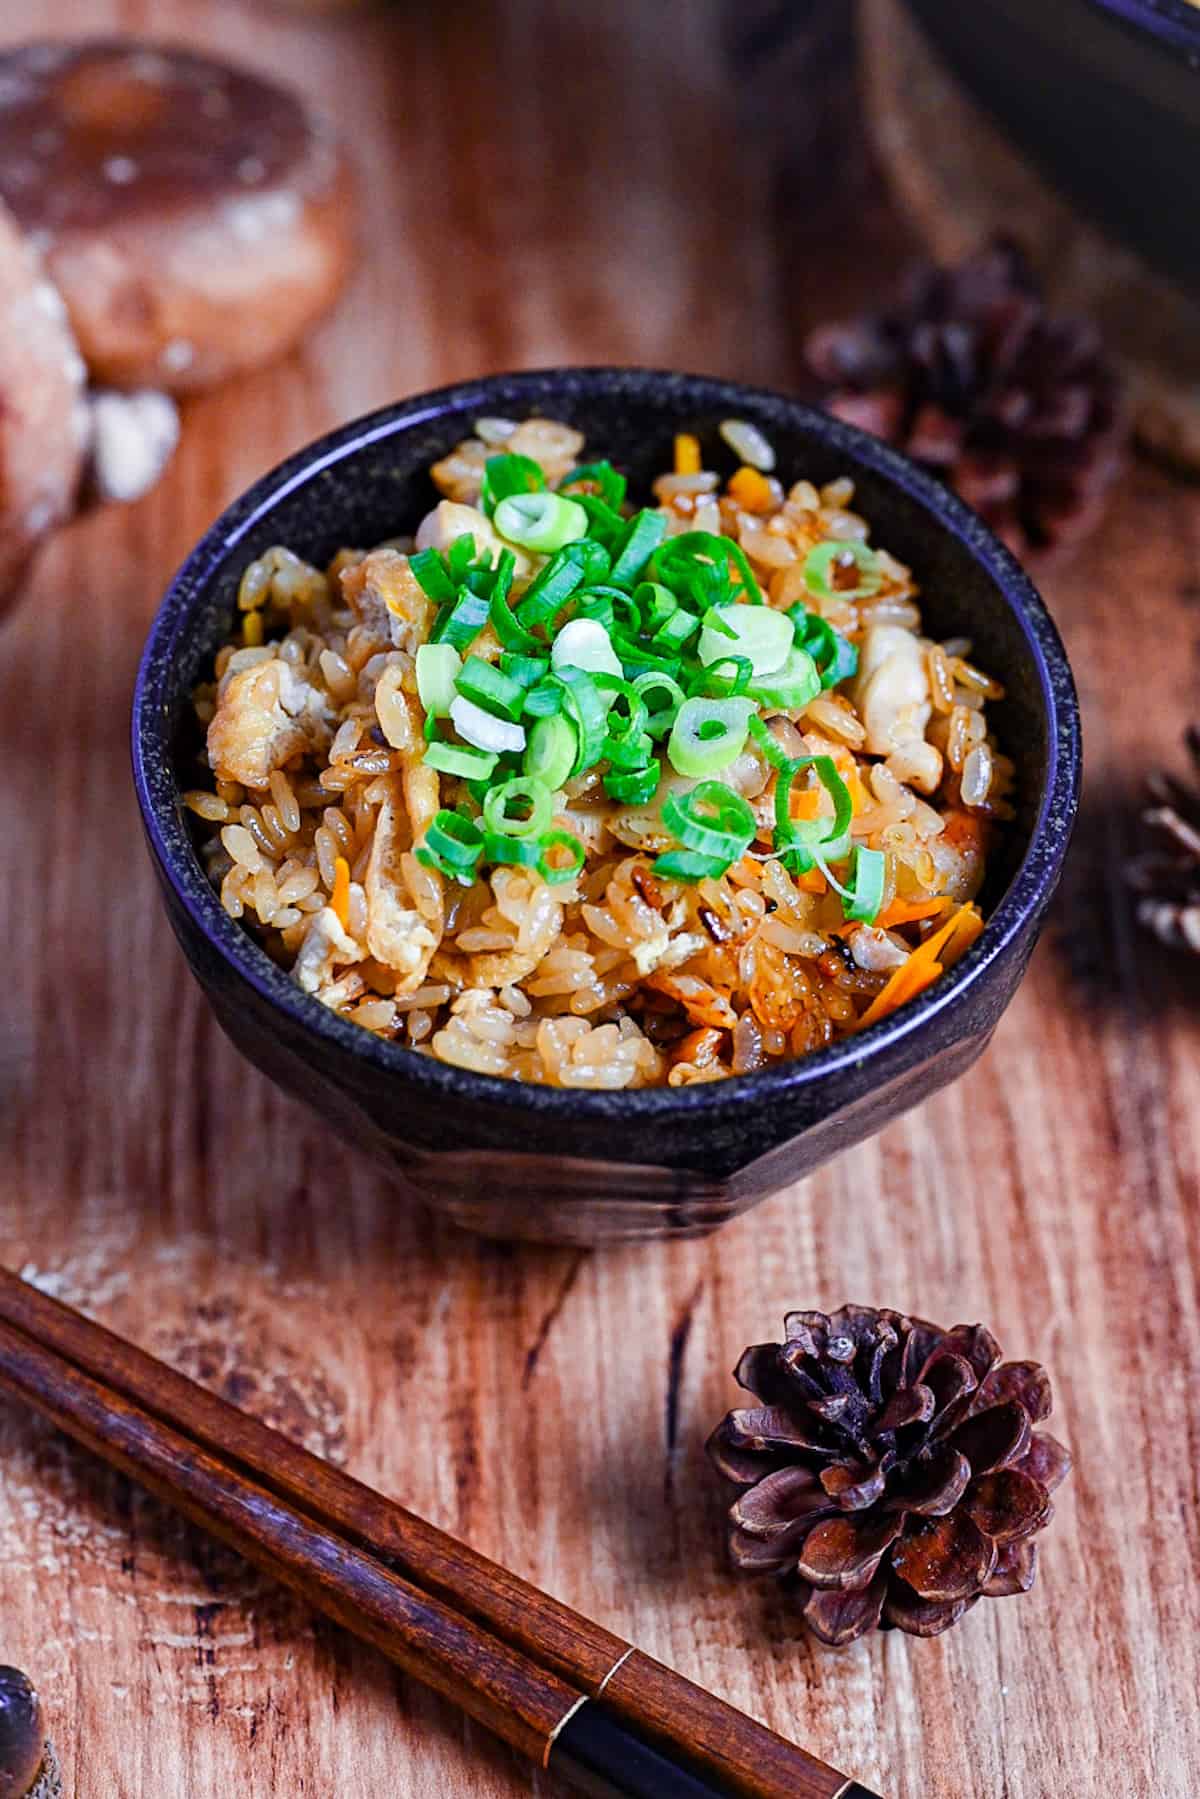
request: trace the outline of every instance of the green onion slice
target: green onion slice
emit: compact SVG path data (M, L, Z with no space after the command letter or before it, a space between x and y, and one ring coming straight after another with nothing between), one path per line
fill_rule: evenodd
M654 670L648 670L636 676L631 684L633 689L647 707L645 729L653 739L667 734L673 724L686 696L679 684L671 675Z
M680 610L680 601L670 589L660 582L642 581L633 589L632 603L636 616L637 626L651 636L661 629L670 617Z
M706 668L701 667L689 681L689 695L695 697L724 698L740 696L748 691L752 674L752 664L745 656L726 655Z
M513 837L502 833L485 833L483 844L483 861L496 865L536 866L540 855L540 845L537 840Z
M538 553L553 553L586 535L589 521L585 510L578 502L549 491L516 493L500 501L495 510L493 522L498 533L510 542Z
M602 460L574 467L558 487L558 492L578 497L574 490L581 488L595 489L606 506L618 512L624 501L627 488L626 478L618 472L609 460Z
M561 713L537 718L530 729L523 764L525 775L540 780L550 792L561 788L570 776L578 755L578 734L570 719Z
M620 803L641 806L646 804L655 796L661 772L656 761L650 761L645 766L630 770L613 769L603 777L603 784L609 796Z
M615 552L610 578L614 584L632 587L637 583L647 563L664 538L667 527L667 518L665 513L656 509L642 509L630 520L624 536Z
M859 540L837 540L817 544L808 554L803 567L804 580L809 590L824 599L839 598L849 600L869 597L879 590L882 580L876 553ZM853 580L844 579L855 571Z
M686 592L694 599L697 610L739 597L754 603L762 603L762 595L745 553L735 540L718 534L695 531L673 536L655 552L650 569L651 577L668 585L677 593Z
M467 658L456 681L458 693L486 710L513 723L520 717L525 698L525 691L519 683L484 659L474 655Z
M597 683L588 672L574 667L564 666L553 677L562 687L566 710L574 722L578 735L576 759L570 774L576 775L591 767L600 757L606 732L607 708Z
M745 799L720 782L708 779L686 794L670 793L662 805L663 824L676 836L683 847L704 856L723 860L725 867L739 859L756 835L757 825L753 812Z
M427 643L418 646L415 658L415 671L419 698L429 718L447 716L455 694L455 682L462 669L462 660L457 650L449 643Z
M700 777L713 774L734 760L744 748L753 708L745 698L708 699L688 698L680 708L671 729L667 751L669 761L677 772L688 777Z
M498 758L496 754L465 746L436 741L429 744L423 754L423 761L436 770L465 779L474 780L486 779L493 773Z
M440 552L431 548L413 554L409 560L410 569L428 598L440 605L453 602L457 590L447 571L445 562Z
M475 867L483 851L484 839L477 825L457 812L441 809L427 829L423 845L416 852L419 861L466 886L473 885Z
M749 724L749 733L762 753L766 761L777 770L787 770L791 765L791 760L763 720L756 715L751 717Z
M543 655L536 655L506 650L499 656L499 666L503 672L525 689L533 687L549 673L548 665ZM538 643L539 651L544 647Z
M706 878L717 878L724 874L728 865L723 859L704 855L688 850L669 851L657 857L651 866L654 874L670 879L691 883L695 883Z
M792 759L778 774L775 795L776 828L774 835L774 847L784 861L799 872L807 872L819 863L840 860L850 852L849 832L853 814L852 796L830 756L818 755ZM790 808L791 789L797 774L807 767L812 768L829 795L834 807L834 816L809 820L792 819Z
M695 616L685 608L679 606L662 624L654 634L652 640L655 647L669 654L681 651L698 630L699 622Z
M552 792L547 784L533 776L523 774L491 788L483 800L482 808L485 825L490 833L516 838L540 837L550 825L553 809Z
M485 551L478 561L474 537L470 532L460 534L452 543L446 553L446 567L449 577L456 587L461 586L474 566L482 572L490 568L490 555Z
M501 501L512 496L545 490L545 476L539 464L525 456L509 453L492 456L486 459L480 494L480 507L491 518Z
M884 852L856 845L854 852L853 880L849 892L843 891L843 910L845 919L873 923L882 906L885 884L886 860Z
M821 692L821 678L811 656L805 650L793 645L781 667L768 675L756 677L746 691L761 705L784 711L799 711Z
M444 607L435 620L429 636L430 643L448 643L458 650L466 649L489 620L489 601L463 586L450 606Z
M621 678L623 673L621 662L604 627L596 619L577 617L564 625L555 637L551 653L551 662L556 672L567 666L586 670L594 674L603 674Z
M557 679L547 671L547 678L527 691L525 695L524 711L526 715L536 719L548 717L561 712L564 702L564 691Z
M722 659L732 651L749 658L755 678L768 675L782 667L795 640L793 622L783 613L766 606L735 605L711 609L705 614L697 651L700 662L709 665Z
M833 688L856 673L859 659L857 648L819 614L810 612L798 603L789 609L786 616L793 621L796 643L812 657L820 675L823 690Z
M551 830L541 838L540 853L537 864L538 870L549 884L560 884L573 878L583 869L586 853L583 843L571 833L561 830ZM571 859L566 863L550 859L554 851L565 852Z

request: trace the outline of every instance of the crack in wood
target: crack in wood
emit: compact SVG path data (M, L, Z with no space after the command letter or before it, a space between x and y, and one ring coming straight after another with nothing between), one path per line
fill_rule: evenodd
M686 1354L693 1326L695 1313L705 1289L705 1277L700 1277L678 1316L672 1330L668 1348L667 1381L665 1404L665 1456L664 1497L668 1503L673 1500L678 1447L680 1400Z
M527 1391L533 1379L541 1356L550 1334L562 1311L578 1278L586 1252L580 1251L573 1258L553 1300L541 1319L533 1341L526 1354L521 1381L521 1391Z

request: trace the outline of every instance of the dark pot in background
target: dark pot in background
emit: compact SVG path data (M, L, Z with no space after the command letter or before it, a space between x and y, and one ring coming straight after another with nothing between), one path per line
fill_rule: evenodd
M908 0L908 5L945 61L1047 178L1109 234L1131 248L1194 295L1200 296L1200 210L1196 203L1200 147L1200 11L1182 0L989 0Z
M977 518L933 480L877 441L781 396L715 380L642 370L568 370L492 377L400 403L346 427L294 456L231 506L180 569L154 622L139 671L133 718L134 775L146 831L175 933L229 1036L261 1069L456 1222L493 1235L580 1243L707 1231L872 1133L967 1069L982 1050L1023 974L1059 876L1078 802L1080 751L1075 691L1059 638L1029 580ZM669 462L675 432L694 430L715 456L720 419L748 417L772 438L784 474L822 481L849 472L875 538L918 570L925 618L935 635L970 634L979 661L1007 685L1007 699L995 708L996 729L1017 764L1020 815L994 860L982 901L989 922L969 954L920 998L859 1036L775 1070L688 1089L606 1093L533 1087L467 1072L378 1039L308 998L223 911L198 862L180 803L175 764L188 729L189 694L229 629L238 579L247 562L278 541L321 564L343 543L372 543L411 525L437 497L425 471L483 415L564 417L587 433L590 446L629 468L635 493Z

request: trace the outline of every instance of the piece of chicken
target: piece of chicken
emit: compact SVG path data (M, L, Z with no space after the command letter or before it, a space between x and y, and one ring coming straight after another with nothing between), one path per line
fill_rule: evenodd
M407 880L404 863L416 836L422 835L426 821L410 820L403 776L389 776L389 792L380 808L364 883L367 906L367 945L373 957L397 973L396 995L413 992L421 984L445 928L440 877L431 874L430 893L436 888L438 916L428 919L418 907Z
M428 639L435 608L412 572L408 556L392 548L382 548L371 552L359 562L342 570L340 578L342 591L360 626L381 642L415 655L416 649Z
M220 779L239 782L254 790L268 787L271 774L304 750L326 747L330 739L329 707L327 698L288 662L275 657L238 671L223 684L206 738L210 764Z
M902 626L873 624L865 633L852 695L867 734L864 748L873 755L887 756L915 742L923 741L932 708L926 660L919 637Z

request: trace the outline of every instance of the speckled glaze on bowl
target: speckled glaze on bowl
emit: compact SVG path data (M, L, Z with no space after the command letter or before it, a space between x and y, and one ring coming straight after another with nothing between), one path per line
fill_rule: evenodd
M222 515L177 573L154 621L139 670L133 713L134 777L149 844L175 932L225 1031L252 1061L348 1140L369 1150L413 1192L464 1226L496 1236L583 1243L707 1231L807 1173L941 1088L978 1058L1023 974L1060 873L1078 804L1080 727L1072 677L1057 633L1026 575L977 518L938 484L884 445L783 396L712 379L637 369L582 368L491 377L399 402L324 438L268 474ZM306 996L224 912L202 871L180 801L175 762L188 731L189 695L230 628L238 579L248 560L279 541L321 564L343 543L368 545L415 524L436 497L426 470L482 415L565 418L586 432L591 447L629 468L635 494L670 461L674 432L696 431L715 467L733 466L716 433L722 418L751 418L772 438L784 478L823 481L849 472L875 538L916 569L927 624L935 635L969 634L980 663L1005 683L1008 697L989 714L1018 768L1020 814L989 869L986 930L961 963L917 1000L858 1036L779 1068L688 1089L607 1093L534 1087L463 1071L369 1034Z

